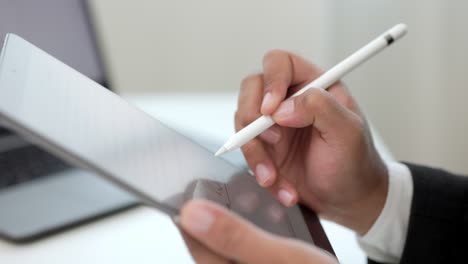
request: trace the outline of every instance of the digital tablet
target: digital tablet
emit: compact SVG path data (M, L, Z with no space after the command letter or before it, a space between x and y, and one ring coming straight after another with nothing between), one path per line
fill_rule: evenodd
M2 124L53 154L84 170L88 170L116 184L122 188L134 194L147 204L172 216L176 216L184 202L190 199L203 198L217 202L244 217L263 229L279 235L296 238L312 243L314 242L298 206L288 208L284 207L265 190L258 185L253 176L222 159L214 157L212 153L162 124L157 120L128 103L113 93L16 35L8 34L4 44L0 59L0 119Z

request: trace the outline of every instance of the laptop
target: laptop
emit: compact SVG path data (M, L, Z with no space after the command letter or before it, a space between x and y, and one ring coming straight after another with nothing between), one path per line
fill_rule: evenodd
M19 242L30 241L137 205L138 201L134 196L97 176L92 172L80 169L43 149L4 127L0 127L0 237ZM95 37L89 16L85 0L43 0L39 1L15 0L13 1L0 1L0 38L4 38L7 32L15 32L35 42L48 52L102 85L108 87L108 83L102 61L98 51Z
M61 62L22 38L8 33L0 58L0 123L41 147L81 169L99 176L132 193L146 204L173 217L177 215L182 205L188 200L196 198L209 199L226 207L244 217L265 230L280 235L299 239L311 243L315 242L301 212L298 206L284 207L266 190L260 187L249 172L213 155L213 153L171 129L152 117L126 102L115 94Z

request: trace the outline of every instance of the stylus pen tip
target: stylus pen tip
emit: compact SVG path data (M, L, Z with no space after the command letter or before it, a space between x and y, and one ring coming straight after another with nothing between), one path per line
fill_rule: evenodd
M229 150L223 146L223 147L220 148L215 154L216 157L221 155L227 152Z

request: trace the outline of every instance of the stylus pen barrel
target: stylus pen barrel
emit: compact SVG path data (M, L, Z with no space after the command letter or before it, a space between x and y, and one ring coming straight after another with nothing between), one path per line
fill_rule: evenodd
M243 145L260 134L261 133L266 130L270 127L275 124L271 116L264 116L266 115L260 117L240 131L232 136L226 143L225 147L228 151L239 147Z
M338 81L345 75L368 60L391 44L396 40L404 36L407 28L405 24L398 24L379 36L332 68L291 96L293 97L301 95L311 88L326 89ZM224 145L222 149L218 151L215 155L219 155L235 148L240 147L269 128L275 123L271 117L272 116L262 116L232 136Z
M310 83L294 94L291 97L297 96L303 93L312 88L326 89L338 81L348 73L362 64L381 51L388 45L383 38L377 38L348 57L340 63L335 66Z

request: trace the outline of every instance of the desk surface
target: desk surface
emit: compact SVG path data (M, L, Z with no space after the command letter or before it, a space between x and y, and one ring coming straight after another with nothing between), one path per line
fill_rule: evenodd
M144 207L138 207L67 231L33 243L22 245L17 245L0 240L0 263L135 263L194 263L178 231L169 218L165 215L153 209ZM187 135L194 136L196 140L203 142L222 142L233 133L233 117L236 106L237 95L233 93L221 93L219 94L176 94L125 96L126 99L163 122ZM342 263L365 263L365 258L362 252L358 247L352 232L327 221L321 221L338 257ZM384 157L391 158L385 147L377 137L377 145ZM243 160L236 160L235 163L241 164Z

